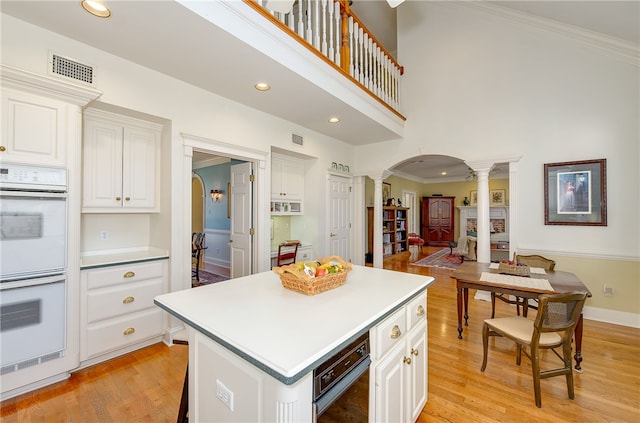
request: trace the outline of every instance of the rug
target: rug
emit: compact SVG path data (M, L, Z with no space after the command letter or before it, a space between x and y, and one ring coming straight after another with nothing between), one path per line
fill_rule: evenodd
M450 254L450 249L446 248L417 261L409 264L420 266L431 267L436 267L452 269L457 269L462 262L462 256L455 253Z
M208 272L200 268L199 273L199 281L196 281L195 277L192 278L192 287L197 287L201 286L216 283L230 279L228 277Z

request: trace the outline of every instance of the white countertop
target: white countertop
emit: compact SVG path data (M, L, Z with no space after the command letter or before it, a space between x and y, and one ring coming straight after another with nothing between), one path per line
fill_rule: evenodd
M81 253L81 269L85 269L99 267L155 260L164 259L169 257L168 251L153 247L145 247L143 248L136 248L117 250L87 252Z
M430 277L354 265L345 284L337 288L312 296L308 296L283 288L279 276L270 271L200 287L162 295L155 298L155 303L186 323L286 384L291 384L306 374L355 336L361 334L419 293L423 292L435 280Z

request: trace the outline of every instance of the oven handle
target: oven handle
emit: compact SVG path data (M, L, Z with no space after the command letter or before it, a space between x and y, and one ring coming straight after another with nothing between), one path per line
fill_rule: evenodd
M56 192L34 191L14 191L2 190L0 193L0 197L26 198L40 198L67 199L67 192Z
M2 281L0 284L0 291L23 288L33 286L43 285L48 284L62 282L66 281L66 275L61 273L54 275L39 277L32 277L32 278L8 281Z
M315 417L319 416L362 375L367 371L370 366L371 360L368 355L364 360L355 367L337 383L314 402L315 413Z

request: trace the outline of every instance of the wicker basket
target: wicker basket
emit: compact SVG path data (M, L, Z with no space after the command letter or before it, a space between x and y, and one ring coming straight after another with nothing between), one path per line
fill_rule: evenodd
M340 256L331 256L326 258L316 260L321 264L332 262L342 265L344 270L340 272L327 274L328 275L313 278L302 271L298 270L293 264L279 267L274 267L272 270L279 275L283 286L288 289L308 295L314 295L343 285L346 281L347 275L352 267L351 263L347 263Z
M499 263L498 269L499 273L518 276L523 276L525 277L530 276L530 266L515 265L511 265L504 263Z

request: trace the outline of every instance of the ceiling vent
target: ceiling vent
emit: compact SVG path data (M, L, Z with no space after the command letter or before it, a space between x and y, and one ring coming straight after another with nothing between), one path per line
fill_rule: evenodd
M295 134L292 134L292 143L295 144L302 146L303 144L303 137L299 135Z
M95 87L95 72L93 66L81 63L73 59L49 52L48 71L50 75L66 78L81 82Z

